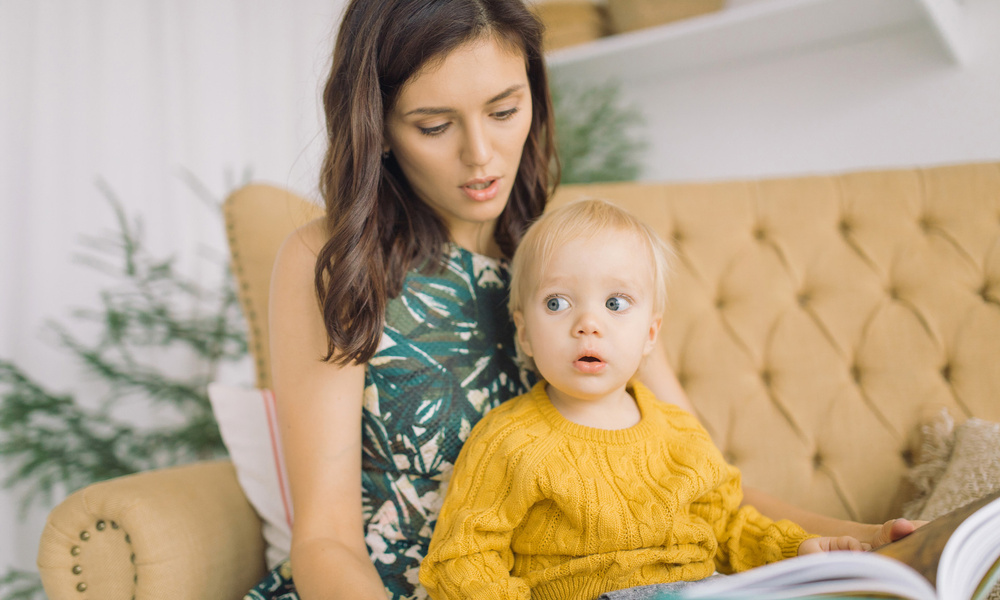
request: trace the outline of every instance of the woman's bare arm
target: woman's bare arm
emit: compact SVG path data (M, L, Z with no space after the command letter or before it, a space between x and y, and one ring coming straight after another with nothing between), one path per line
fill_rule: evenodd
M322 222L314 221L289 236L277 257L271 283L269 317L273 382L294 510L291 556L296 589L303 600L343 598L384 600L387 594L366 550L363 531L361 491L361 429L364 365L337 366L323 361L327 349L326 334L312 281L317 253L326 239Z
M774 520L787 519L796 523L808 532L826 536L848 536L853 537L875 548L904 537L926 522L922 521L910 521L906 519L892 519L880 525L863 523L833 518L806 510L783 501L756 488L745 487L743 503L754 506L763 514Z

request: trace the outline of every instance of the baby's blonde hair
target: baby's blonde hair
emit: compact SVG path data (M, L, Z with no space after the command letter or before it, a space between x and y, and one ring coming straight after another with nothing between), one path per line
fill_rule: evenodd
M606 200L600 199L581 199L546 212L530 226L519 245L512 260L510 294L508 306L511 315L522 310L530 294L535 288L543 270L550 260L554 249L572 239L593 237L597 233L611 229L636 235L647 247L653 271L653 314L662 315L666 307L667 295L666 288L671 269L670 265L673 253L669 247L652 228L624 209Z

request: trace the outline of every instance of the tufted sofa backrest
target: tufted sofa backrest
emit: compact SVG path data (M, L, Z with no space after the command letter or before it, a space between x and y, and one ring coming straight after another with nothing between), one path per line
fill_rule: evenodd
M553 204L585 196L608 198L634 212L672 242L678 254L662 336L670 361L701 419L731 462L743 470L744 480L796 504L830 515L875 522L888 518L910 456L913 436L924 417L944 406L958 419L974 416L1000 421L1000 163L713 184L626 184L563 186Z
M925 416L944 406L955 416L1000 420L1000 163L913 170L858 173L822 177L702 184L616 184L561 187L553 205L583 196L605 197L627 207L672 241L678 254L661 341L699 416L730 461L742 469L745 481L800 505L829 515L875 522L894 516L892 506L910 455L914 433ZM296 227L322 214L321 208L279 188L253 184L234 193L226 202L226 220L239 295L248 322L259 387L270 387L267 321L268 289L272 264L282 240Z

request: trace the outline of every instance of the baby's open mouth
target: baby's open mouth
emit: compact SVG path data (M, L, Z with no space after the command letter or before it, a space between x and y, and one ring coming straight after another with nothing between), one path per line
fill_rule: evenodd
M575 368L579 371L586 374L596 374L602 372L608 365L599 356L589 355L585 355L578 358L574 363Z

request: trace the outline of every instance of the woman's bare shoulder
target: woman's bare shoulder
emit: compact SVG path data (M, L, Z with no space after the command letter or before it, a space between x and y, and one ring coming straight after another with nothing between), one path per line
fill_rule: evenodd
M318 255L329 238L324 219L315 219L291 232L283 241L275 258L272 274L272 294L281 288L275 289L274 284L279 282L283 288L292 282L312 282Z
M319 253L329 238L325 221L322 217L308 222L291 232L284 240L279 248L278 263L285 259L292 259L296 261L307 259L314 263Z

